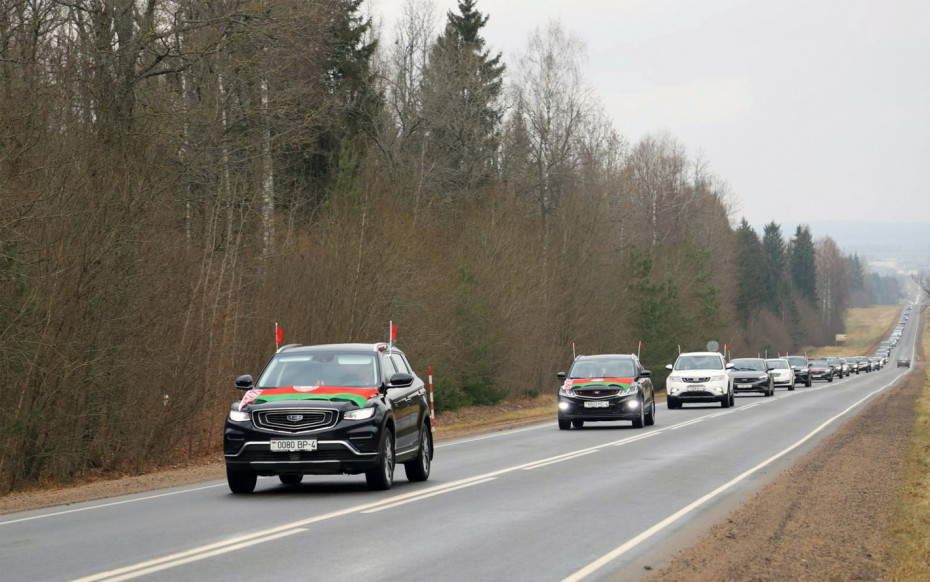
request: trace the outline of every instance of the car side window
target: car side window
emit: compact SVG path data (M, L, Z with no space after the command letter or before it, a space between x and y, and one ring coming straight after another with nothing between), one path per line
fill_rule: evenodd
M405 361L403 357L399 354L392 354L390 357L392 360L396 370L402 373L410 373L409 367L407 366Z
M386 355L382 359L382 371L385 382L389 382L391 377L397 372L391 357Z

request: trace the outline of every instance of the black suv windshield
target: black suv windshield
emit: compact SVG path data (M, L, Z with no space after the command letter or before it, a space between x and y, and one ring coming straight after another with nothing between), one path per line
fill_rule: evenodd
M255 385L259 388L301 386L374 387L379 385L375 353L341 352L328 352L306 352L277 354L268 365Z
M570 371L569 377L575 379L606 378L630 378L634 376L634 366L632 361L628 359L599 359L588 359L576 361Z
M736 359L732 361L735 371L754 371L765 372L766 368L763 360L752 358L750 359Z
M815 360L811 360L811 364L813 365L826 366L828 362L824 359L813 359Z
M800 356L794 356L786 358L790 365L795 366L806 366L806 362L804 358Z

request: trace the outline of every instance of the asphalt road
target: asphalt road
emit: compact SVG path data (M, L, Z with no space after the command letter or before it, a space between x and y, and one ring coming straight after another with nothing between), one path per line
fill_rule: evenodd
M780 388L774 397L738 396L734 409L688 405L678 411L659 406L656 426L637 430L628 423L595 423L580 430L560 431L554 422L437 445L431 480L417 485L406 481L400 468L394 488L386 492L368 492L363 477L306 477L301 485L288 488L272 478L261 478L253 496L232 496L223 481L3 516L0 520L0 579L5 581L102 580L353 580L566 580L637 579L646 564L661 562L682 545L690 545L705 523L753 492L812 447L907 371L894 367L894 358L913 355L917 322L916 311L885 370L789 391Z

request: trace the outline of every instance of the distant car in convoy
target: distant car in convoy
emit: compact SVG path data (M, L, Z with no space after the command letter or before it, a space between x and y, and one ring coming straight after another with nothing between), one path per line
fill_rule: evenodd
M859 366L858 362L855 358L847 356L843 358L847 363L849 370L850 374L859 374Z
M403 352L383 344L339 344L308 346L285 346L279 349L266 365L256 381L248 374L236 379L236 387L246 392L242 399L232 405L226 420L224 435L224 449L228 486L234 494L252 493L258 476L276 476L286 485L296 485L306 475L364 474L370 489L389 490L393 484L395 464L402 463L409 481L424 481L428 479L434 451L428 402L423 381L416 375Z
M785 358L791 366L794 373L795 381L797 383L802 383L807 387L811 387L811 381L809 363L806 357L802 356L786 356Z
M838 357L827 357L827 361L834 369L834 374L840 378L842 378L849 375L849 367L847 362L842 359Z
M815 358L810 361L810 368L811 380L825 380L829 382L832 382L834 378L834 369L828 362L826 358Z
M722 355L716 352L690 352L680 354L674 365L670 364L665 367L671 372L667 379L667 405L669 409L680 408L683 403L693 402L697 403L720 402L723 409L734 405L733 377L727 372L733 367L732 363L727 363Z
M871 357L867 359L869 359L871 363L874 370L880 370L883 366L883 362L881 357Z
M792 392L795 388L795 381L792 369L787 360L782 358L766 359L766 364L772 375L775 386L787 387Z
M561 371L556 376L563 381L558 394L558 425L561 430L583 427L585 422L613 421L632 421L634 427L638 428L655 423L656 409L654 390L651 378L651 372L643 368L637 356L627 354L581 355L574 361L567 375Z
M759 392L766 396L774 396L774 380L766 365L765 359L759 358L738 358L731 361L733 366L731 373L735 392Z
M899 358L897 361L897 367L904 367L909 368L912 361L908 358Z

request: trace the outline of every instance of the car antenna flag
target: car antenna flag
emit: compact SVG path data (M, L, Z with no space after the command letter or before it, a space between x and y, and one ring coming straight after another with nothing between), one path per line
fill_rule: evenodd
M283 329L279 326L277 322L275 322L275 333L276 349L280 347L283 343Z
M572 348L573 356L573 360L577 358L576 351L576 346L575 342L572 342Z
M389 321L389 335L390 339L389 344L389 352L392 352L392 348L396 345L398 328L397 326L393 324L393 321Z
M637 354L637 358L640 358L641 352L644 346L643 342L641 339L638 344Z

